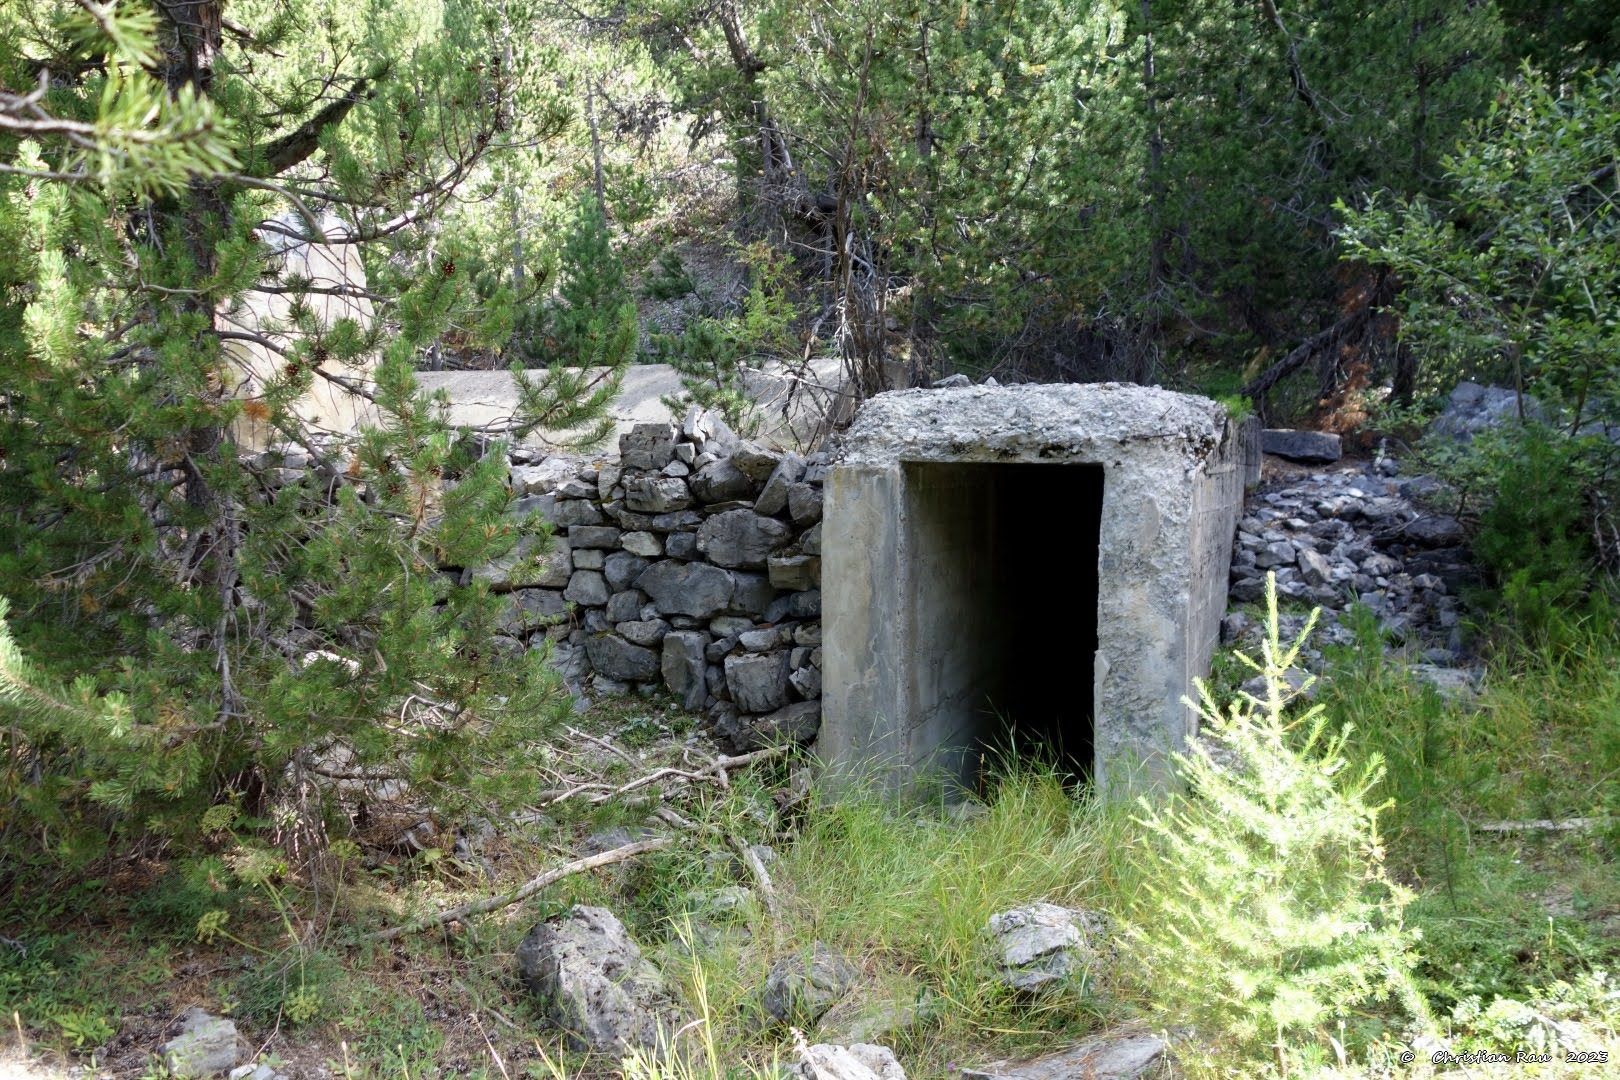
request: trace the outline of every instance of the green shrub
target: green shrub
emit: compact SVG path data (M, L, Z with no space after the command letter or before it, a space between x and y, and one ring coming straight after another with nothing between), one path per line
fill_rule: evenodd
M1570 439L1540 425L1528 425L1501 448L1502 461L1494 473L1494 497L1482 514L1480 528L1473 545L1476 556L1502 580L1518 580L1522 585L1555 585L1560 592L1579 588L1585 578L1592 552L1586 501L1592 458L1584 440Z
M642 289L642 295L654 300L667 301L681 298L695 291L696 285L677 252L671 249L660 254L657 261L657 268L646 276Z
M1142 801L1149 841L1143 848L1144 897L1127 927L1156 1007L1175 1023L1194 1022L1203 1036L1256 1056L1288 1039L1307 1042L1367 1003L1393 1001L1418 1019L1427 1012L1412 982L1414 936L1401 917L1411 895L1387 874L1372 794L1385 772L1376 755L1353 769L1347 760L1348 727L1331 731L1320 704L1292 718L1284 674L1295 662L1315 618L1287 649L1280 640L1274 578L1268 585L1268 622L1260 660L1242 658L1265 678L1263 695L1242 694L1223 711L1203 685L1197 707L1205 734L1175 761L1190 790L1159 807Z

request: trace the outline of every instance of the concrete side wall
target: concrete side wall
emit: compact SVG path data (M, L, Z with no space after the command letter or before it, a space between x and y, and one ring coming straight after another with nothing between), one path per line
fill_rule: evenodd
M1192 578L1187 623L1188 645L1184 678L1188 696L1196 697L1192 681L1207 677L1219 636L1220 621L1226 609L1229 577L1235 534L1250 473L1249 450L1258 446L1258 420L1251 423L1229 423L1227 435L1218 450L1202 463L1195 476L1192 538ZM1187 709L1187 731L1196 730L1196 718L1191 709Z
M969 756L980 736L981 713L996 682L1008 628L995 624L998 558L1014 554L997 552L998 495L995 480L982 465L930 464L904 466L905 495L904 518L908 554L904 597L908 610L908 636L914 650L907 666L906 700L909 704L906 738L910 767L936 769L963 784L971 784L976 763Z
M841 767L907 768L912 762L902 701L902 666L910 653L909 626L904 600L908 585L903 575L906 558L903 481L900 467L846 467L829 470L824 487L824 523L822 558L823 714L839 716L838 724L823 727L819 744L823 758Z
M1252 488L1260 483L1264 458L1262 443L1263 426L1258 416L1251 415L1238 424L1238 441L1237 456L1242 464L1242 482L1245 488Z
M1189 642L1185 617L1191 595L1192 489L1185 474L1192 464L1180 455L1139 454L1107 461L1099 551L1100 568L1095 712L1096 778L1100 787L1114 789L1160 783L1168 769L1167 754L1183 748L1188 720L1179 701L1184 691Z

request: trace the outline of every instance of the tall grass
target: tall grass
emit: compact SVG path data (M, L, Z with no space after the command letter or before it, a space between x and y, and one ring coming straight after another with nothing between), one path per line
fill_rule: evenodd
M1534 620L1493 621L1482 628L1483 678L1474 690L1444 697L1398 660L1387 657L1371 616L1352 615L1358 646L1337 656L1322 697L1331 716L1355 724L1362 735L1352 746L1352 756L1380 755L1388 767L1384 790L1394 801L1385 819L1391 866L1420 893L1409 917L1424 934L1419 972L1426 992L1441 1010L1471 997L1518 996L1595 969L1620 967L1620 942L1601 920L1604 910L1620 910L1620 875L1614 867L1620 832L1613 824L1571 833L1524 831L1503 834L1480 829L1492 823L1582 818L1612 821L1620 812L1620 636L1610 603L1600 595L1583 607L1568 608Z
M1005 988L997 979L986 926L991 914L1040 900L1107 911L1117 910L1138 884L1129 851L1139 829L1124 806L1099 803L1066 788L1053 769L1028 764L1005 768L993 779L985 803L914 805L876 788L842 784L807 811L798 835L770 868L780 908L774 919L761 907L751 913L747 939L724 939L696 949L677 943L666 952L665 968L678 978L688 1001L704 1001L705 1038L713 1041L718 1061L761 1063L765 1055L794 1056L792 1034L762 1015L758 997L771 963L820 941L844 953L863 973L856 989L808 1036L812 1042L847 1040L875 1019L883 1022L881 1040L903 1052L910 1075L945 1075L949 1066L1048 1048L1058 1038L1076 1039L1131 1008L1123 997L1101 998L1096 987L1074 983L1032 1002Z

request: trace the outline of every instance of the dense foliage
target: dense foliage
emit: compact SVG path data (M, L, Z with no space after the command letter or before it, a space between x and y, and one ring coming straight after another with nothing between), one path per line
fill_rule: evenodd
M195 836L205 808L227 802L295 837L322 828L317 788L340 776L394 776L444 805L495 798L512 777L486 763L522 761L564 700L539 655L506 656L498 636L504 601L482 584L458 585L459 570L504 554L544 524L508 516L505 468L448 425L442 407L415 387L417 358L447 336L504 339L513 321L510 290L479 298L456 272L454 239L438 239L434 223L462 198L469 173L547 134L559 121L539 83L496 49L504 7L469 3L380 5L367 12L327 3L235 5L225 21L216 2L157 8L87 3L4 8L0 67L9 89L0 130L0 241L7 253L0 326L0 576L10 607L0 686L19 710L0 771L0 838L77 859L123 833ZM299 400L344 389L371 423L352 439ZM544 402L570 420L597 418L568 385Z

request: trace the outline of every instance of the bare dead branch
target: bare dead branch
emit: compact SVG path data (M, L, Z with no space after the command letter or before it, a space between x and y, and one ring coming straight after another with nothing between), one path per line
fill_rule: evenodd
M1543 819L1516 821L1501 821L1478 823L1472 827L1479 831L1500 834L1543 832L1583 832L1610 826L1620 822L1620 818L1610 817L1580 817L1559 820Z
M728 841L748 868L755 879L768 912L773 919L779 918L780 910L774 884L757 852L740 837L733 834L728 836Z
M340 96L327 104L317 113L294 130L268 144L265 149L265 162L269 175L278 175L303 162L319 147L319 135L327 127L341 122L365 94L370 84L369 78L359 78Z
M453 922L466 921L469 917L494 911L522 901L554 883L572 875L625 860L641 854L669 847L675 842L668 837L636 842L561 865L532 879L510 892L467 903L432 916L368 935L362 940L373 941L387 941Z

